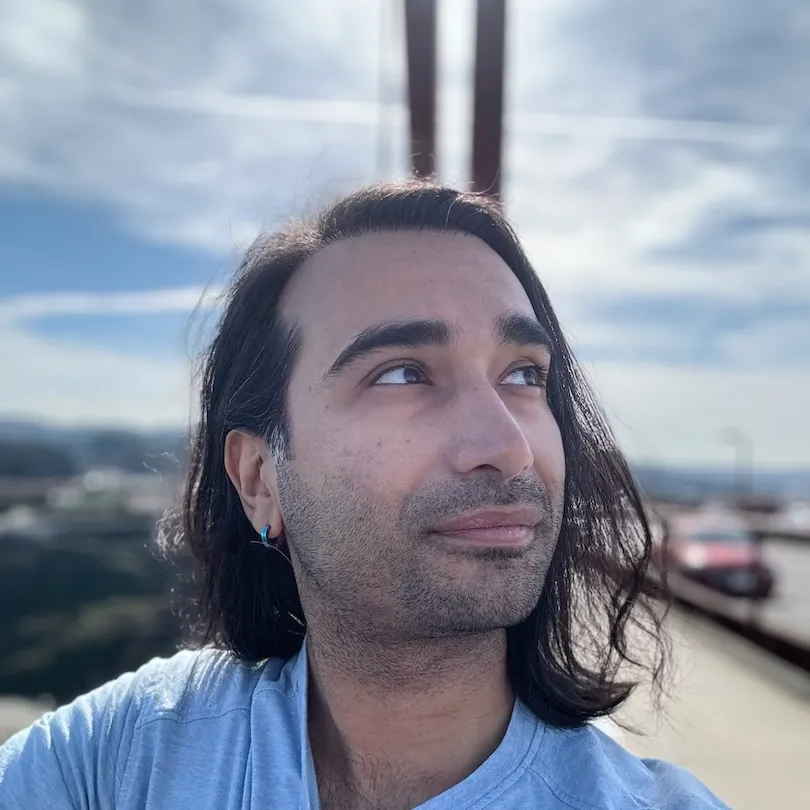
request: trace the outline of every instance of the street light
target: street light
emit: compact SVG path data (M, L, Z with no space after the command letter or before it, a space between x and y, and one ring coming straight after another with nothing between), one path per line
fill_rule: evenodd
M734 487L736 495L739 501L753 492L753 448L751 439L743 430L733 427L726 427L722 434L724 439L733 446L735 454L734 461Z

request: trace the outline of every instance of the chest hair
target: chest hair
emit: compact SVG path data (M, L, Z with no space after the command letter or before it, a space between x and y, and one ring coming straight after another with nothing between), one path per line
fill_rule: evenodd
M411 810L441 792L442 774L436 775L428 779L414 776L414 769L406 763L395 765L377 760L354 761L350 774L346 769L334 770L316 768L321 810Z

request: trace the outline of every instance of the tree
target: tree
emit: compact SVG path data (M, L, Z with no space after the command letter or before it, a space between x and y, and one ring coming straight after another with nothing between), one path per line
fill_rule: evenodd
M75 475L78 471L78 466L68 450L58 446L36 441L0 439L0 477L58 477Z

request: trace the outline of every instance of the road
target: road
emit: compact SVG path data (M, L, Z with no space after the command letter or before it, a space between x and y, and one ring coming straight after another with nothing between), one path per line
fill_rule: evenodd
M637 755L668 760L688 768L734 810L790 809L805 807L810 789L810 675L794 670L702 618L674 611L669 620L677 668L670 696L663 716L653 714L647 692L635 694L619 717L644 731L647 736L633 735L614 728L613 735Z

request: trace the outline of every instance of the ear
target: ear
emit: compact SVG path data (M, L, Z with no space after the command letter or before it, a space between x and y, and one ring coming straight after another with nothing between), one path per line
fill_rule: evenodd
M260 533L265 525L270 525L269 536L274 538L280 536L283 531L283 517L281 511L276 483L275 465L266 442L261 437L239 430L233 430L228 433L225 440L224 457L225 469L238 494L246 515L256 531Z

